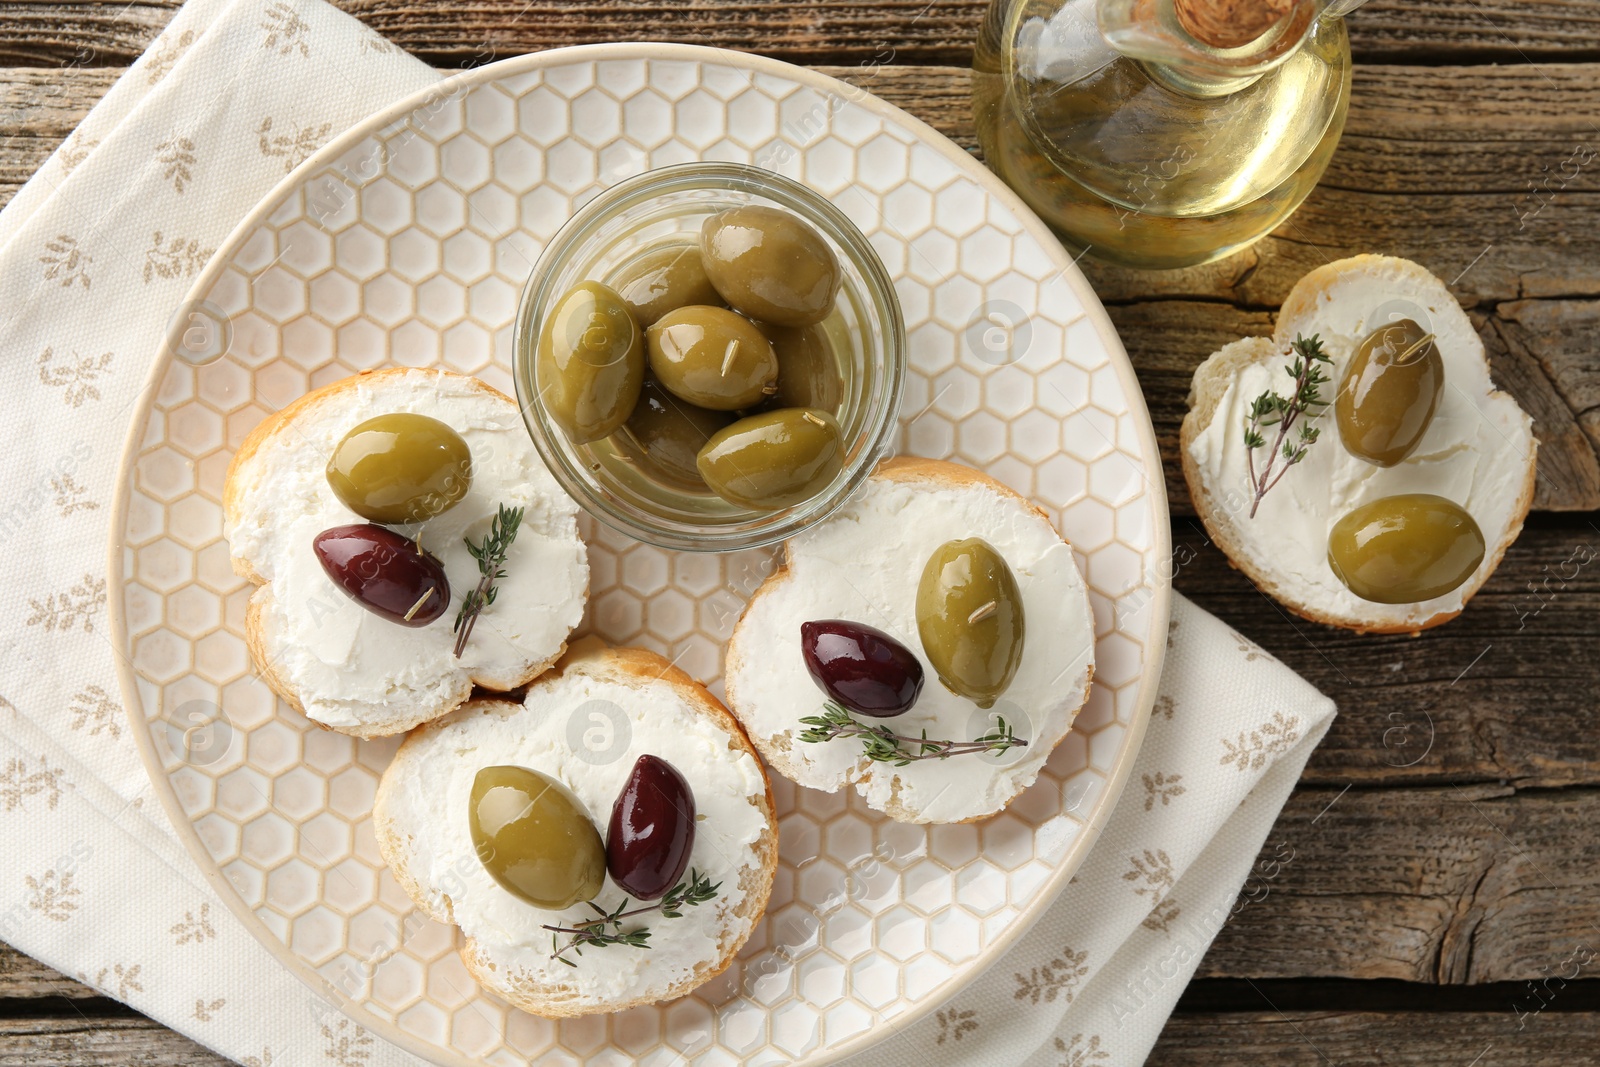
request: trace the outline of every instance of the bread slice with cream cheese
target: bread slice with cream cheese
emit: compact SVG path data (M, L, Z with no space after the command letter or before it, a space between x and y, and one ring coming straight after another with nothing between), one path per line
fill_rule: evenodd
M263 421L244 441L231 463L224 489L225 530L234 571L257 584L244 617L247 643L258 673L281 698L322 726L364 738L394 734L452 711L468 699L474 685L502 691L526 684L557 659L584 612L588 583L587 551L577 532L577 508L539 460L514 401L474 378L437 370L384 369L349 377L315 390ZM316 534L331 527L362 522L333 492L324 473L329 457L349 429L375 416L399 412L424 413L459 432L472 451L472 485L460 503L422 524L396 527L444 564L453 603L443 616L421 628L405 627L376 615L348 597L324 572L311 547ZM501 504L526 509L494 601L481 614L461 657L455 658L453 625L461 599L478 584L480 572L463 539L481 540Z
M1226 345L1196 369L1180 437L1182 465L1192 500L1209 533L1233 563L1264 591L1301 617L1362 632L1401 633L1420 631L1453 619L1489 577L1519 533L1534 495L1537 445L1530 418L1510 395L1495 388L1483 344L1472 324L1446 286L1419 264L1393 257L1363 255L1319 267L1298 282L1282 306L1274 336L1247 338ZM1335 426L1333 405L1324 408L1320 439L1263 499L1253 519L1243 433L1250 401L1267 389L1286 392L1290 345L1297 336L1318 336L1333 363L1321 395L1331 403L1359 343L1381 326L1409 318L1435 336L1445 370L1445 384L1434 418L1413 453L1394 467L1380 468L1346 451ZM1361 599L1343 584L1327 561L1328 539L1334 523L1355 508L1384 496L1421 492L1444 497L1468 510L1484 535L1487 553L1475 573L1454 591L1421 603L1389 605Z
M903 457L882 462L859 493L828 520L786 542L783 565L762 584L744 610L728 647L724 675L729 705L772 768L801 785L832 792L852 785L871 806L902 822L931 823L969 822L996 814L1032 783L1086 700L1094 662L1095 629L1086 589L1071 548L1041 510L1010 489L976 470L943 461ZM833 619L861 622L888 633L918 657L926 678L917 704L898 717L860 721L914 737L967 741L991 732L1000 716L1028 744L1001 754L983 753L917 761L902 767L865 758L860 738L804 742L802 718L820 714L827 697L808 672L801 654L800 624ZM1024 603L1025 633L1021 665L1005 694L988 710L943 688L920 643L914 602L926 561L944 542L979 536L1000 552L1016 577Z
M636 649L608 648L592 637L577 642L557 666L532 684L521 702L481 699L410 733L382 777L374 805L374 827L382 854L401 886L429 918L461 927L465 967L486 989L525 1011L550 1018L612 1012L682 996L725 970L765 911L778 863L776 812L766 773L739 724L709 692L658 654ZM568 955L576 967L552 958L552 936L545 925L571 926L596 914L584 903L562 911L545 911L511 894L492 879L477 858L469 832L469 798L478 769L499 765L523 766L559 780L582 803L604 837L614 801L637 759L646 753L670 762L692 786L697 818L689 866L720 887L715 897L672 918L650 913L625 924L650 931L648 948L614 944ZM608 876L594 904L608 912L623 903L638 907Z

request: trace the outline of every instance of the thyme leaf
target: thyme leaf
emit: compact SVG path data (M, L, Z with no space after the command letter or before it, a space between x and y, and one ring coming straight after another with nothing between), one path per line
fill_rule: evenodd
M567 926L544 924L541 929L552 931L552 951L549 957L574 968L578 965L566 955L570 952L581 957L584 948L601 948L617 945L648 949L651 933L648 928L623 929L623 921L640 915L657 912L664 918L680 918L684 909L707 903L718 895L721 883L712 883L695 869L691 868L688 879L675 885L655 903L630 909L626 898L608 913L591 902L589 906L597 913L597 918ZM560 942L560 934L570 935L565 945Z
M1319 438L1320 430L1313 424L1329 403L1321 399L1320 388L1330 381L1323 368L1333 363L1324 350L1318 334L1308 339L1297 335L1292 347L1295 359L1283 369L1294 383L1288 397L1269 389L1253 400L1245 420L1244 440L1253 498L1249 515L1254 517L1265 494L1279 483L1291 467L1303 461L1309 449ZM1255 452L1268 447L1268 435L1262 431L1277 426L1264 470L1257 472Z
M897 733L885 725L868 726L856 720L838 702L828 701L821 715L804 717L799 721L809 728L801 733L800 740L810 743L822 743L841 737L861 738L864 753L870 760L904 766L919 760L948 758L952 756L977 753L1003 754L1014 747L1026 747L1029 741L1017 737L1003 717L998 718L996 727L987 734L969 741L928 739L925 729L917 738Z
M478 617L487 606L494 603L497 592L496 583L506 574L504 566L509 550L517 535L524 512L524 508L509 508L502 504L481 544L474 544L470 538L463 538L469 552L478 563L481 577L476 587L464 596L452 630L457 636L453 651L456 659L462 655Z

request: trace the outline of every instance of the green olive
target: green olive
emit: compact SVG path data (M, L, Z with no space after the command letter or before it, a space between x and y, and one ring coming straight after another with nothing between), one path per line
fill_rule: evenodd
M929 661L947 689L974 701L981 708L990 708L1011 683L1022 660L1025 625L1023 601L1015 576L1002 556L983 539L971 538L946 542L933 553L925 565L917 590L916 611L920 639Z
M701 250L705 271L727 304L757 320L782 326L801 327L821 322L831 310L843 277L839 264L828 243L813 225L788 212L758 204L728 209L706 219L701 228Z
M644 375L645 361L642 332L617 292L599 283L583 281L558 300L542 325L537 352L537 382L544 408L576 445L607 437L625 422L638 399Z
M561 784L541 773L517 766L490 766L477 772L470 797L469 826L475 853L494 880L512 894L540 908L560 910L598 895L607 869L602 837L581 803Z
M1358 597L1380 604L1412 604L1442 596L1458 588L1475 573L1485 557L1486 546L1482 531L1469 513L1449 499L1430 494L1403 494L1375 500L1350 511L1335 524L1329 536L1328 561L1336 576Z
M773 347L778 363L777 393L768 401L769 407L802 407L838 411L843 395L843 382L830 340L820 326L797 328L778 327L763 323L757 325Z
M717 433L698 454L698 468L705 482L717 495L735 505L755 509L777 509L801 503L824 489L842 470L843 450L838 424L830 413L814 409L781 409L741 419Z
M372 522L391 525L423 522L451 508L465 496L471 484L472 462L469 446L455 430L437 419L414 413L392 413L371 418L350 430L336 447L326 466L326 477L335 495L355 513Z
M1361 342L1344 375L1334 404L1340 437L1349 453L1381 467L1395 466L1419 445L1436 411L1444 386L1444 365L1433 336L1412 320L1401 320L1379 328Z
M667 479L695 488L705 487L697 465L697 454L714 435L733 421L732 414L697 407L670 394L652 378L647 378L639 401L625 426L625 433L645 460Z
M647 327L672 310L689 305L718 305L722 299L707 277L697 245L688 244L659 248L628 263L615 276L613 286L641 326Z
M675 395L698 406L714 410L729 411L750 407L765 399L776 387L778 364L771 345L756 326L737 313L719 307L696 305L675 309L656 322L646 331L650 369L662 386Z

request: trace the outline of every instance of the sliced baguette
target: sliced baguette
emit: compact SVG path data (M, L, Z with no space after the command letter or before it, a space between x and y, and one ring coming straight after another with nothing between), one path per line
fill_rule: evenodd
M476 379L447 372L393 368L363 373L312 391L260 423L236 451L224 487L224 524L234 571L257 585L244 615L246 642L259 675L279 697L323 726L364 738L398 733L451 711L468 699L474 685L504 692L529 682L562 655L567 635L581 620L589 584L586 551L576 529L577 510L535 455L514 401ZM451 584L452 604L444 616L420 629L403 627L372 614L350 600L319 568L310 541L321 529L363 521L334 496L324 474L327 459L348 429L375 415L401 411L434 415L461 432L474 452L473 484L462 502L426 523L401 529L443 562ZM462 538L481 538L501 503L526 508L495 603L484 612L460 660L451 655L456 607L480 576Z
M466 968L482 986L524 1011L553 1018L617 1011L680 997L726 970L766 909L778 862L777 816L767 774L739 723L707 690L659 655L638 649L608 648L592 637L577 641L556 667L531 685L523 703L476 699L446 718L421 726L407 737L381 779L372 815L380 851L399 884L426 915L438 922L460 925L465 935L461 953ZM637 758L647 751L677 765L693 787L701 819L691 864L721 887L717 898L670 920L657 915L640 919L652 932L649 950L616 945L575 956L576 969L549 960L550 938L538 924L567 924L590 915L583 907L548 913L518 900L490 880L471 851L464 793L479 767L505 763L530 767L555 777L586 802L603 835L612 800ZM544 748L550 730L570 737L569 724L550 722L558 709L581 716L597 690L629 694L629 700L613 702L628 720L629 745L609 758L587 764L559 742ZM760 828L754 840L737 848L723 848L708 839L708 821L738 802L733 789L716 809L710 802L731 781L747 782L748 825ZM707 921L716 937L702 958L672 959L679 923ZM644 969L604 996L586 985L587 968L636 963ZM490 906L535 931L530 943L511 944L494 936L500 924L482 921ZM718 768L696 767L685 753L714 758L704 746L706 738L716 738ZM625 897L609 880L597 904L609 909Z
M1306 619L1365 633L1415 633L1453 619L1493 572L1522 527L1535 489L1537 444L1530 419L1511 396L1494 388L1482 340L1446 286L1420 265L1399 258L1363 255L1322 266L1300 279L1282 306L1274 336L1245 338L1222 347L1196 369L1180 434L1182 467L1192 500L1210 535L1236 567L1276 601ZM1221 473L1232 457L1243 458L1243 407L1262 384L1285 392L1289 344L1298 336L1319 335L1334 363L1323 399L1331 400L1357 344L1373 330L1396 318L1412 318L1435 334L1446 365L1446 385L1434 422L1414 454L1395 468L1377 468L1346 452L1328 407L1320 439L1264 500L1252 520L1248 479L1232 480ZM1437 493L1465 506L1483 531L1487 552L1478 570L1456 592L1419 604L1385 605L1359 599L1341 584L1326 561L1327 535L1334 523L1352 508L1383 496L1411 492ZM1277 537L1287 529L1300 534L1287 546Z
M899 456L881 463L861 492L835 516L785 544L785 562L757 589L740 617L727 649L724 678L729 705L773 769L801 785L832 792L853 785L873 807L900 821L912 823L972 822L1000 812L1033 781L1087 699L1093 668L1095 631L1085 586L1069 545L1041 510L1009 488L976 470L943 461ZM800 622L836 618L862 622L885 630L919 657L926 679L918 704L899 717L874 721L915 737L924 728L932 739L971 740L994 728L992 713L1001 713L1029 744L998 757L974 755L916 762L904 767L864 759L858 739L839 738L823 743L802 742L802 717L819 714L826 697L804 668L799 645ZM922 568L934 549L947 540L983 536L1006 556L1023 592L1027 621L1023 663L1011 687L990 713L943 688L920 644L915 621L915 595Z

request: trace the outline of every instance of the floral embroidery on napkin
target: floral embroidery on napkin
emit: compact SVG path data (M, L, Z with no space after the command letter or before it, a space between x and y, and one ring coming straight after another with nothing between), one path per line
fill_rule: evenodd
M24 883L28 890L27 907L56 922L67 922L79 906L76 899L82 893L73 883L73 871L60 872L55 869L49 869L41 877L24 876Z
M160 82L173 68L182 54L196 38L192 28L184 31L175 39L170 39L165 33L157 40L155 49L147 66L147 84L154 85Z
M939 1027L935 1045L944 1045L948 1039L958 1042L967 1034L979 1028L975 1010L952 1008L937 1011L935 1018Z
M107 982L108 975L116 978L117 982L114 995L120 1000L126 1001L130 991L143 992L144 988L138 980L142 965L136 964L128 968L119 963L112 968L102 968L90 984L109 993L112 988Z
M39 257L39 262L45 265L44 276L46 280L60 279L62 287L69 288L77 281L85 289L91 288L91 280L87 272L87 265L93 262L93 257L79 248L76 238L65 234L60 234L45 244L46 253Z
M325 123L315 127L308 125L297 128L293 135L272 134L274 120L269 116L264 118L258 130L259 148L263 156L284 158L284 173L290 172L313 153L328 138L332 123Z
M1158 798L1163 807L1167 806L1172 798L1185 793L1185 787L1179 784L1183 776L1179 773L1168 774L1158 771L1153 774L1142 774L1142 781L1147 793L1143 809L1147 812L1151 811Z
M1059 996L1065 1003L1070 1003L1080 984L1089 971L1086 963L1088 955L1087 951L1075 952L1067 945L1060 955L1041 966L1031 967L1027 977L1018 972L1014 976L1019 985L1013 999L1027 999L1033 1004L1054 1002Z
M121 738L123 708L100 686L91 684L77 692L71 699L67 710L72 717L70 728L76 731L87 730L89 736L97 736L104 730L113 741Z
M86 400L98 400L102 397L98 387L94 384L108 369L114 357L112 352L102 353L99 357L83 356L73 352L74 362L64 366L51 366L56 358L51 347L45 347L38 360L40 382L48 387L63 389L65 402L72 408L80 407Z
M196 165L195 146L188 137L175 136L156 145L155 156L157 162L166 165L161 177L173 184L175 192L182 194L193 176L190 168Z
M297 49L302 57L309 57L310 53L307 38L311 27L291 5L278 1L267 8L265 14L265 21L259 25L267 32L262 48L269 50L276 49L280 55L288 55Z
M26 626L42 625L47 632L59 631L64 632L79 626L86 633L94 632L93 619L106 604L106 581L91 574L86 574L81 582L71 587L68 592L48 595L43 601L33 598L28 599L33 612L26 621Z
M39 759L39 769L30 773L24 760L14 758L8 761L0 775L0 805L7 813L23 808L25 799L42 794L48 794L46 803L50 811L56 809L63 789L62 777L64 770L60 768L51 769L45 756L41 755Z
M1069 1044L1059 1037L1054 1039L1054 1044L1058 1052L1065 1056L1059 1067L1083 1067L1092 1062L1103 1062L1110 1059L1110 1053L1100 1048L1101 1040L1098 1035L1090 1036L1085 1044L1085 1034L1079 1033L1073 1036Z
M370 1059L373 1039L369 1033L354 1026L346 1019L340 1019L334 1027L324 1024L319 1028L326 1041L324 1052L326 1058L341 1067L364 1067Z
M1155 902L1159 902L1174 885L1175 879L1172 861L1164 850L1153 850L1145 849L1142 856L1129 857L1133 867L1122 876L1125 881L1143 881L1145 885L1134 887L1135 895L1148 896Z
M81 128L75 131L59 151L58 157L63 175L70 175L73 170L88 157L90 153L100 142L96 139L83 140Z
M67 517L79 510L97 510L100 506L98 502L87 499L79 499L87 493L87 487L79 485L69 473L50 478L50 485L55 494L55 501L60 511L61 517Z
M193 1018L202 1022L210 1022L217 1011L224 1007L227 1001L222 997L208 1002L201 998L196 998Z
M198 916L192 911L186 911L184 920L172 926L169 932L175 936L175 945L181 946L188 943L201 943L219 936L209 920L209 903L201 903Z
M1141 923L1142 927L1154 931L1158 930L1170 938L1171 934L1170 926L1182 913L1182 909L1168 897L1157 904Z
M1234 764L1241 772L1263 769L1273 757L1287 751L1299 738L1299 717L1286 717L1282 711L1276 711L1271 720L1256 730L1239 732L1237 744L1225 738L1221 740L1227 751L1219 760L1220 765Z
M184 238L180 236L166 240L162 232L158 230L153 233L152 247L146 250L143 279L147 285L156 277L167 279L191 276L198 272L210 258L215 249L200 246L199 240Z

